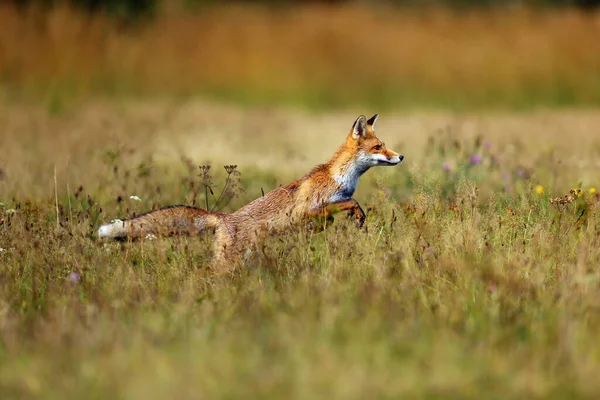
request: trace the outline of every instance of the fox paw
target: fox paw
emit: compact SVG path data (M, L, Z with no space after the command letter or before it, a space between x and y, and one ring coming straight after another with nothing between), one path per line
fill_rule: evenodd
M356 218L355 223L356 225L359 229L362 228L366 219L366 215L364 214L359 214Z

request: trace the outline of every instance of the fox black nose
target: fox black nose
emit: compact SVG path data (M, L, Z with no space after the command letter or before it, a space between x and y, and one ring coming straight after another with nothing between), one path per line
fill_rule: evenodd
M400 162L401 161L403 161L404 157L403 155L399 155Z

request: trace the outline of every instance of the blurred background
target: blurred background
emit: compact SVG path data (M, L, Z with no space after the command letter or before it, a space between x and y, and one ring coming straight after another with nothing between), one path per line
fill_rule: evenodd
M520 0L284 1L123 0L15 1L0 2L0 98L6 102L25 101L43 102L54 112L85 98L123 96L196 97L248 105L284 105L312 108L375 107L379 110L389 108L444 108L457 109L597 106L600 102L600 13L594 0Z

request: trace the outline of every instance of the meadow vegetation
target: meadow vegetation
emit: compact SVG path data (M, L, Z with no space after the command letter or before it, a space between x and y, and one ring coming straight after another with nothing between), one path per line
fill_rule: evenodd
M309 5L275 9L241 6L199 8L193 13L167 7L133 25L99 15L82 14L66 7L17 9L2 2L0 14L0 398L403 398L594 398L600 388L600 217L598 211L600 184L600 112L599 14L566 10L479 10L460 13L439 9ZM239 188L218 205L228 212L327 161L341 143L358 115L381 112L377 132L390 148L406 156L398 167L370 170L362 179L355 197L369 215L362 231L342 214L321 234L302 231L271 239L231 276L214 277L204 268L210 257L210 237L161 239L129 243L101 242L94 233L99 224L173 204L215 204L201 166L208 165L217 199L227 177L226 165L237 165Z
M356 197L368 214L365 229L360 231L343 214L323 233L299 232L269 239L262 249L231 276L215 277L202 269L210 255L207 238L177 238L128 243L102 243L93 235L97 224L168 204L205 202L200 165L212 163L213 182L222 185L227 171L220 166L237 163L242 191L222 209L231 210L308 171L316 163L326 161L344 138L358 113L372 114L374 110L319 113L212 105L201 102L144 101L106 102L95 101L55 114L40 106L15 105L0 109L0 387L3 398L290 398L460 397L465 398L591 398L598 392L600 368L600 267L600 219L598 208L600 141L594 129L600 124L600 114L594 111L557 111L522 114L498 113L463 114L432 112L381 115L377 131L390 147L406 156L400 167L375 169L363 176Z

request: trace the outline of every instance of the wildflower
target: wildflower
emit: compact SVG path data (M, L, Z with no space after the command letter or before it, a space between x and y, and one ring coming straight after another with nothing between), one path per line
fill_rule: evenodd
M145 239L149 241L157 239L157 237L155 235L151 234L147 234L145 238Z
M0 248L0 253L2 253L6 251L6 249L2 248Z
M129 197L131 199L137 201L141 201L141 200L138 196L134 195L133 195Z
M445 162L442 164L442 168L444 170L442 171L449 172L451 168L449 163Z
M114 224L115 223L123 222L122 220L118 219L114 219L110 221L110 222Z
M522 169L518 169L516 172L517 176L520 177L524 177L525 173L526 172Z
M482 161L482 157L480 155L474 154L476 155L472 155L470 161L471 164L474 165L480 164Z
M596 189L593 187L589 189L589 193L592 194L596 193Z
M69 276L69 279L71 283L76 284L80 281L80 275L76 272L71 272Z
M544 187L541 185L537 185L535 188L535 192L539 195L543 193L544 193Z
M491 141L487 140L483 143L484 148L489 150L490 149L492 145Z
M7 214L13 214L17 212L15 209L8 209L4 212Z

